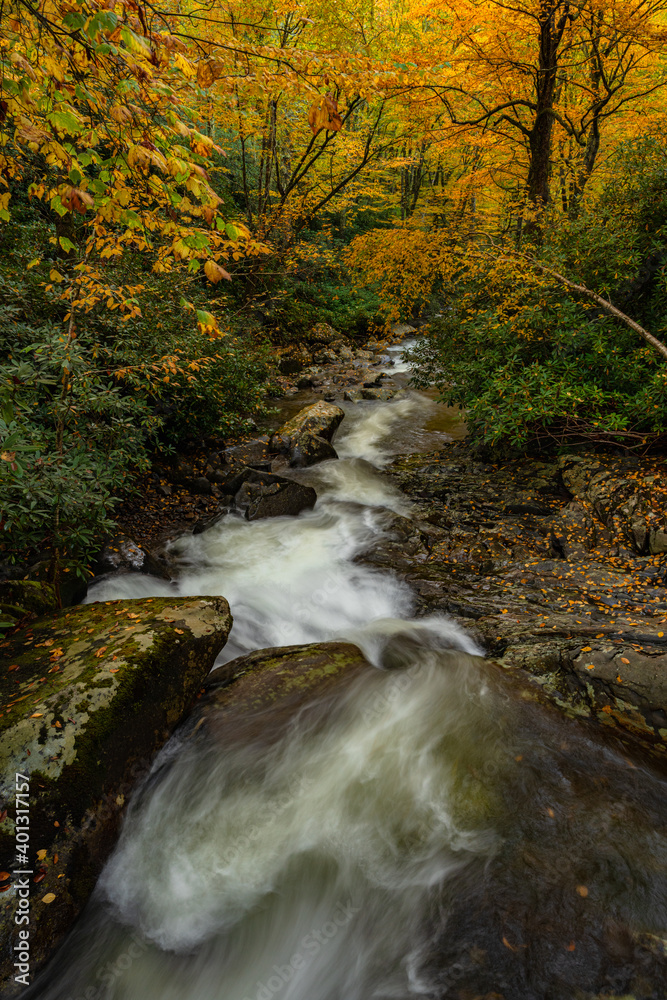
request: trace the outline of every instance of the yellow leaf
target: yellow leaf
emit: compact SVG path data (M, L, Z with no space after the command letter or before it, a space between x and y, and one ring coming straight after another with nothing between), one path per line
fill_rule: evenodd
M204 267L205 276L213 283L218 283L221 279L231 280L231 275L223 268L212 260L208 260Z
M42 899L42 900L45 904L49 904L53 902L56 898L56 895L53 893L47 893Z

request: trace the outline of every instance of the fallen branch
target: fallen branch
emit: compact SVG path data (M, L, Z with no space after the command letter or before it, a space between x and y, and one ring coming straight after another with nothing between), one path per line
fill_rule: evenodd
M650 344L667 360L667 346L660 341L648 331L606 300L583 285L573 282L554 270L543 265L531 259L532 265L540 271L554 278L566 287L595 302L604 312L620 321L637 333Z

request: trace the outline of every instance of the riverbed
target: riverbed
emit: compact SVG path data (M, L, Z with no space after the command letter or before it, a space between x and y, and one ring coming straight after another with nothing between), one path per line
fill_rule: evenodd
M261 648L346 639L361 648L370 666L338 687L321 706L298 712L286 726L267 708L260 732L244 741L197 740L186 724L161 753L147 782L135 794L122 835L88 907L63 947L25 996L64 1000L406 1000L413 997L512 1000L614 997L659 998L667 996L667 789L660 773L579 724L531 702L481 658L485 651L468 630L441 613L414 618L415 594L399 575L358 561L384 532L387 510L408 515L412 505L381 472L395 455L432 449L462 431L451 413L445 422L432 399L407 390L389 402L349 404L334 444L340 457L296 474L319 493L316 507L295 517L248 522L232 514L199 535L185 534L171 542L169 556L178 573L171 583L134 574L109 578L91 590L89 600L167 595L224 594L236 621L219 665Z

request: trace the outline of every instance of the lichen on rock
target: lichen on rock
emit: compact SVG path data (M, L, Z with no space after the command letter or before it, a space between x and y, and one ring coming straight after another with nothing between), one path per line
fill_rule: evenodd
M3 666L0 675L0 800L8 812L0 825L0 867L10 873L16 868L15 833L15 774L24 774L29 783L30 835L29 867L34 871L31 919L32 970L58 942L82 908L115 841L127 798L137 781L148 771L154 756L189 709L228 636L232 622L227 603L221 596L113 601L75 607L35 621L0 644ZM13 878L1 898L0 922L3 958L0 976L3 981L11 974L10 950L17 902ZM43 899L51 893L56 898L48 904Z

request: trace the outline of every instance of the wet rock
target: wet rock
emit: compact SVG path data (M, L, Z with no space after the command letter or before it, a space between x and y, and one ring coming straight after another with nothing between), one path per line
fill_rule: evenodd
M98 557L94 565L94 572L96 576L112 573L126 572L145 573L165 579L171 579L164 566L147 549L121 533L111 537Z
M379 400L386 401L392 398L396 394L396 389L388 386L386 387L365 387L360 390L362 399L369 400Z
M344 417L344 412L340 407L320 401L301 410L290 420L283 425L278 432L281 436L293 438L305 432L311 433L330 441Z
M187 725L228 744L239 738L244 740L255 735L266 740L268 746L280 738L284 726L293 721L295 712L305 710L324 719L328 717L327 697L338 685L363 672L373 673L373 669L357 647L346 642L329 642L260 650L241 657L214 670L207 679L205 692ZM266 712L269 707L273 708L270 727L266 725Z
M650 529L649 542L649 550L651 554L660 554L667 553L667 531L663 529L654 529ZM641 537L645 539L645 535Z
M361 388L350 388L344 392L344 400L355 403L359 403L365 398L363 392Z
M329 344L341 339L340 333L327 323L318 323L308 332L307 339L311 342L321 344Z
M572 495L591 508L593 512L612 533L621 533L631 550L641 554L659 554L667 552L667 513L664 496L657 497L655 486L656 476L642 476L637 459L618 459L613 461L588 455L561 456L559 463L563 483Z
M265 435L248 441L225 450L222 456L224 458L226 467L233 471L237 471L246 467L270 467L272 455L269 445L269 437Z
M248 470L248 474L234 498L236 508L243 511L248 520L257 520L269 517L284 516L295 516L305 510L314 508L317 498L316 490L279 475Z
M233 624L226 601L221 597L107 602L81 606L39 620L2 643L2 658L10 667L0 675L4 712L0 725L0 800L7 805L7 814L0 824L0 868L11 873L16 866L15 815L15 774L24 774L29 785L30 835L26 868L32 869L30 934L31 974L58 943L83 907L116 840L128 796L139 778L146 774L156 753L190 707ZM15 939L18 897L12 888L4 894L0 917L1 959L0 975L7 986L13 973L11 947Z
M271 437L270 446L275 453L287 455L290 464L297 467L308 466L327 459L337 457L335 450L330 442L345 413L340 407L328 402L321 401L301 410Z
M559 514L550 524L550 538L551 548L555 554L569 560L586 558L597 542L595 527L592 517L579 502L574 501L564 507Z
M420 613L447 612L466 627L490 656L508 668L520 668L537 678L544 692L562 711L592 719L631 741L638 738L657 755L667 754L667 685L662 681L667 664L667 630L666 553L638 554L647 520L660 521L666 506L659 477L652 476L653 463L645 459L644 475L635 460L572 461L573 455L554 463L519 460L490 465L473 460L464 445L440 452L399 458L390 470L395 482L418 506L409 518L416 530L392 526L398 537L386 539L360 558L384 568L392 567L416 590ZM638 534L636 549L626 543L632 525ZM429 538L416 525L441 529ZM653 537L646 528L646 549L661 528L655 528Z
M338 458L337 453L329 441L320 436L306 432L300 435L296 442L292 444L290 455L290 465L297 468L308 466L330 459Z
M191 492L199 495L206 496L211 495L212 489L212 483L207 477L201 476L194 479L186 481L183 485Z

